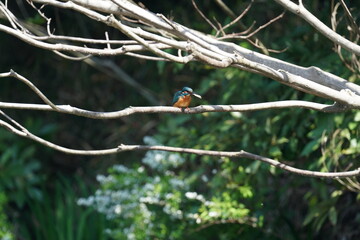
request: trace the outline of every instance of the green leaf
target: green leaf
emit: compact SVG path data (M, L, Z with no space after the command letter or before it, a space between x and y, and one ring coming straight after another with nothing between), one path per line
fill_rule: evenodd
M360 120L360 112L359 111L357 112L356 113L354 117L354 121L359 122Z
M337 212L334 206L332 206L329 211L329 219L332 225L335 226L337 222Z
M249 186L242 186L238 188L239 190L239 191L244 198L252 198L253 196L253 192L251 187Z
M309 224L313 219L319 216L319 211L315 210L317 209L312 209L306 216L303 222L303 226L305 226Z
M270 156L273 158L280 158L282 155L282 153L279 147L277 146L272 146L270 149Z
M304 148L301 153L300 156L307 156L314 151L319 148L321 140L322 139L317 139L310 141Z

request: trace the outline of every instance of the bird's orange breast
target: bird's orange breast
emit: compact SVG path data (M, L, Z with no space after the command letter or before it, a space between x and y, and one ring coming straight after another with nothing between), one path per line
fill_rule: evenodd
M189 95L185 95L187 96L180 96L178 100L173 106L176 107L184 108L189 106L191 102L191 96Z

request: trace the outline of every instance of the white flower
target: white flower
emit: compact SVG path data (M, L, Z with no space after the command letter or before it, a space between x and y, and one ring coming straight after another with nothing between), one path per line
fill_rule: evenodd
M112 168L116 171L120 173L125 173L129 171L129 169L123 165L114 165Z
M220 214L219 213L214 211L210 211L209 213L209 217L218 217Z
M204 196L199 194L199 195L196 196L196 198L198 201L205 202L205 200Z
M186 192L185 195L188 199L195 199L196 198L198 194L195 192Z
M183 188L185 185L184 181L180 180L181 179L171 178L169 182L170 182L171 185L175 188Z
M97 174L96 179L99 183L105 183L114 182L115 180L113 176L112 175L106 176L102 175L98 175Z
M154 160L158 163L160 163L163 158L163 154L161 153L157 153L156 155L155 153Z
M135 234L133 233L131 233L127 235L128 239L133 240L131 239L136 239L135 236Z
M77 200L77 205L82 206L80 205L88 206L92 204L87 200L89 199L81 198Z
M165 195L165 199L169 199L173 198L174 194L172 193L168 193Z
M201 178L204 182L208 182L208 177L206 175L202 175Z
M114 211L116 214L120 214L122 211L121 205L117 204L119 205L116 205Z
M98 182L102 182L105 178L105 176L103 175L98 175L97 174L96 179Z
M144 143L148 145L157 145L158 143L155 138L149 136L145 136L143 139Z

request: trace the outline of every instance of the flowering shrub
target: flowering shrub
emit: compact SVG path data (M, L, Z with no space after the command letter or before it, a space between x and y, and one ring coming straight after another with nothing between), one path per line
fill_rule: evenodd
M107 176L98 175L97 179L101 186L94 195L77 200L79 205L94 207L98 211L106 215L106 217L114 222L113 228L106 230L114 239L178 239L187 234L192 234L191 229L195 235L198 224L220 223L228 221L242 223L247 222L249 211L243 204L235 202L225 195L207 200L205 196L191 189L192 176L186 176L183 171L174 171L183 165L186 160L177 154L159 151L147 152L142 161L143 165L132 168L121 165L114 165ZM145 137L144 141L148 144L157 144L154 138Z

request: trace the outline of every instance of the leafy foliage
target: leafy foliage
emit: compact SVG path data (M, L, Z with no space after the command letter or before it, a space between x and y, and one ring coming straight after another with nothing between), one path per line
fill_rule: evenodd
M214 221L236 223L248 223L256 226L257 218L249 219L249 211L244 204L236 201L226 192L220 193L209 200L196 192L189 192L189 187L195 184L194 176L178 169L184 166L184 159L177 154L154 151L146 154L142 161L145 166L140 166L136 169L131 169L123 165L116 165L111 168L108 176L98 175L97 179L101 184L101 189L97 190L94 196L80 199L77 204L94 207L114 223L115 228L108 232L115 239L180 239L185 235L192 238L203 239L196 229L199 223L209 224ZM252 195L250 190L242 188L241 193L246 196ZM152 144L156 143L154 139L146 137L145 141ZM203 182L208 182L204 177Z
M5 192L0 192L0 239L5 240L13 240L14 238L13 234L12 233L11 225L9 223L6 215L4 210L4 206L5 206L7 202L6 195L3 193Z
M42 196L40 191L36 185L41 181L41 177L37 174L40 167L40 162L34 157L35 147L33 146L24 146L25 142L19 143L15 145L9 146L5 144L11 141L15 141L15 137L6 132L1 129L0 138L0 152L2 153L0 157L0 191L6 193L7 201L14 201L19 208L23 207L27 199L41 199Z
M155 152L146 153L145 157L137 153L123 154L113 157L86 159L49 152L0 130L0 185L8 206L21 212L25 219L13 218L13 225L20 228L20 237L43 239L135 239L360 239L359 180L355 178L330 181L295 176L258 162L242 159L203 157ZM43 114L44 121L35 121L39 115L25 113L14 116L25 121L31 131L49 139L54 138L58 144L76 147L107 147L115 142L139 143L144 135L152 136L144 139L147 144L157 144L204 149L237 151L242 149L267 156L304 169L333 171L359 167L359 130L360 114L356 112L328 114L299 109L246 113L205 113L201 115L185 115L137 116L105 122L68 117L59 118L49 114ZM131 105L150 105L134 89L116 81L80 62L70 62L31 47L7 36L0 37L0 64L3 72L12 68L31 78L53 101L91 109L118 109ZM186 85L203 95L203 100L194 100L192 104L240 104L289 99L318 100L313 96L309 96L259 76L235 69L218 69L193 63L186 65L159 62L155 63L120 57L112 59L137 81L152 91L160 101L168 105L174 91ZM294 15L288 14L283 19L256 34L266 46L276 49L289 48L276 56L281 59L304 66L317 66L357 83L359 79L345 68L331 49L331 43ZM146 6L155 12L160 12L175 18L187 26L206 32L213 31L197 14L183 11L191 6L189 2L153 1ZM122 162L111 167L106 175L98 175L99 187L89 198L87 191L83 191L77 204L89 207L81 208L76 205L78 186L85 189L83 179L78 178L47 180L57 171L70 175L81 173L93 175L99 166L105 167L117 160ZM78 23L69 34L76 36L92 34L103 37L104 29L90 20L59 10L52 12L45 8L50 17L66 16L63 26ZM249 27L255 19L260 24L283 11L277 5L255 0L254 7L241 21ZM38 101L24 86L13 81L3 81L0 90L2 99L20 102L24 99ZM212 1L198 1L201 9L222 24L230 21ZM306 3L322 20L329 16L329 1L312 1ZM231 1L232 11L241 12L246 1ZM37 14L26 19L30 23L45 24ZM0 227L5 226L5 232L13 228L0 216ZM233 41L241 46L253 48L247 41ZM234 25L231 31L242 31L241 25ZM116 39L118 33L110 30L109 35ZM44 122L58 122L57 128ZM15 47L23 54L12 54ZM13 94L16 87L23 94ZM44 169L45 162L52 162ZM59 24L59 33L64 28Z
M27 239L66 240L97 239L108 239L104 234L106 226L106 221L104 217L98 214L92 209L83 209L76 204L76 200L80 194L85 196L89 192L85 184L81 179L71 180L59 176L59 180L54 184L54 189L43 189L43 198L40 200L32 200L27 203L31 214L26 214L22 216L22 220L28 223L20 226L19 233L22 238ZM71 182L76 182L77 185L75 189Z

